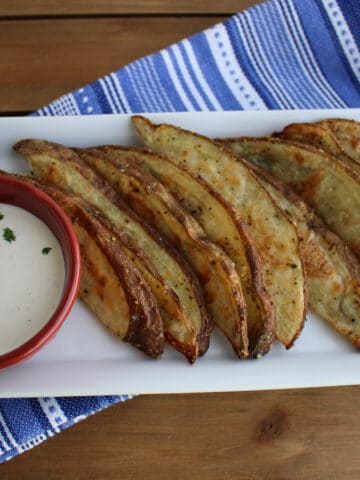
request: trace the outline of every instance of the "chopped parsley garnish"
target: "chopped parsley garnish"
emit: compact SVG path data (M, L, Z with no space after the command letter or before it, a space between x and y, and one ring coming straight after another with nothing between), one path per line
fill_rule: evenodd
M0 211L0 219L1 221L4 217L4 216Z
M42 254L44 255L48 255L49 253L52 249L51 247L46 247L42 249Z
M3 236L4 240L10 243L16 240L16 237L12 229L11 229L7 227L3 229Z

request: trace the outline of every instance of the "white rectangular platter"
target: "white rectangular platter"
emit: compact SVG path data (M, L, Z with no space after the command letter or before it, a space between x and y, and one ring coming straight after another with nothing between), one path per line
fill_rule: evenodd
M4 370L0 371L0 397L94 395L131 393L136 394L259 390L360 384L360 353L316 316L309 312L303 332L293 348L287 351L277 343L269 354L258 360L238 361L226 340L217 332L213 335L210 350L191 367L180 354L167 347L161 360L151 360L133 347L121 342L110 335L81 303L77 302L73 310L58 334L43 350L27 361ZM25 162L12 151L12 145L19 139L32 137L43 138L70 146L89 146L108 143L130 145L139 143L130 120L130 115L105 115L97 116L0 118L0 168L14 172L27 172L28 168ZM345 117L360 120L360 109L346 110L280 111L144 114L155 122L169 122L209 136L228 136L269 134L294 121L313 121L328 117Z

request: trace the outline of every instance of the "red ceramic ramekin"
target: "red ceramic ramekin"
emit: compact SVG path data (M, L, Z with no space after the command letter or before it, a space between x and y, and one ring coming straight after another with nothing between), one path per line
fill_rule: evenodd
M29 340L15 349L0 356L0 368L4 368L26 359L38 351L55 336L70 312L76 299L80 284L81 270L81 261L79 244L71 222L61 208L46 194L28 182L14 176L0 174L0 202L9 204L23 208L39 218L48 226L60 243L65 263L65 283L61 300L56 310L43 328Z

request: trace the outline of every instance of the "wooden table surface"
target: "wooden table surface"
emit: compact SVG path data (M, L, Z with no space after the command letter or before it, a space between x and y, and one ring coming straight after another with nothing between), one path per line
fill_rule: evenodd
M352 480L360 478L360 418L358 414L359 387L195 395L167 395L145 396L112 407L80 423L31 450L0 466L0 480L58 480L173 479L314 480ZM0 6L0 111L2 115L19 115L40 107L62 94L79 87L144 55L157 50L203 29L257 2L253 0L142 0L61 0L1 0Z

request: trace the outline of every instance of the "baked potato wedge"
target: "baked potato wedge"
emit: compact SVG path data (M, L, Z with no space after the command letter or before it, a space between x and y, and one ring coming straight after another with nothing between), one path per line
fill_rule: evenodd
M117 234L122 240L136 266L141 272L157 300L163 317L166 340L187 357L192 364L199 354L203 354L208 348L212 322L205 306L202 289L198 279L183 258L153 229L144 223L122 200L116 192L78 157L75 152L61 145L39 140L21 140L13 148L26 157L36 178L55 185L79 196L101 212L113 225L117 230Z
M276 137L295 142L311 145L316 148L320 149L329 154L339 159L355 171L360 176L360 163L358 163L349 156L345 151L343 147L331 130L325 128L321 125L314 123L294 123L287 126L279 133L275 135Z
M203 230L193 217L180 205L174 197L156 178L136 164L136 151L128 149L124 150L118 149L118 153L104 150L89 148L87 149L75 149L76 153L94 170L105 178L135 212L149 224L156 229L178 248L192 267L202 283L208 308L212 315L215 323L230 341L236 354L241 358L246 358L248 354L248 345L246 311L246 306L242 291L240 280L233 262L221 249L207 239Z
M308 205L289 187L273 177L263 170L253 165L252 169L264 187L284 212L289 215L295 224L299 234L301 255L303 259L309 294L309 305L312 310L326 321L336 330L360 348L360 263L340 238L329 230L326 226Z
M275 331L275 310L264 284L261 262L253 246L248 229L242 220L236 216L235 212L228 202L210 187L204 180L194 178L186 170L175 165L168 157L157 155L145 150L121 148L112 146L102 147L105 151L115 153L118 158L127 159L130 151L132 160L159 180L172 193L179 203L199 222L208 238L223 249L233 261L237 272L240 278L246 304L247 327L249 340L249 356L254 357L262 356L267 353L271 347Z
M345 151L352 159L358 163L360 163L360 123L349 119L334 118L332 119L327 119L317 122L320 125L324 128L329 129L336 137L341 144Z
M306 288L302 262L300 257L298 237L294 226L271 199L249 168L227 149L205 137L167 124L155 125L142 116L132 116L133 122L141 138L147 147L156 152L169 155L177 165L188 169L192 175L202 178L210 184L212 188L225 198L245 221L249 228L254 245L263 263L265 284L273 300L276 310L276 336L288 349L292 345L302 329L306 313L307 305Z
M356 255L360 257L360 177L351 169L336 158L310 146L273 138L257 138L243 137L236 139L229 139L223 140L223 144L239 156L248 160L295 189L300 196L308 203L330 228L347 243Z
M113 232L104 226L94 210L79 198L64 192L50 185L42 184L28 177L22 177L42 190L54 199L66 213L72 222L80 244L82 264L82 270L79 296L106 328L114 335L138 348L151 357L156 358L162 354L164 349L164 342L163 321L155 298L140 272L136 268L123 251Z

